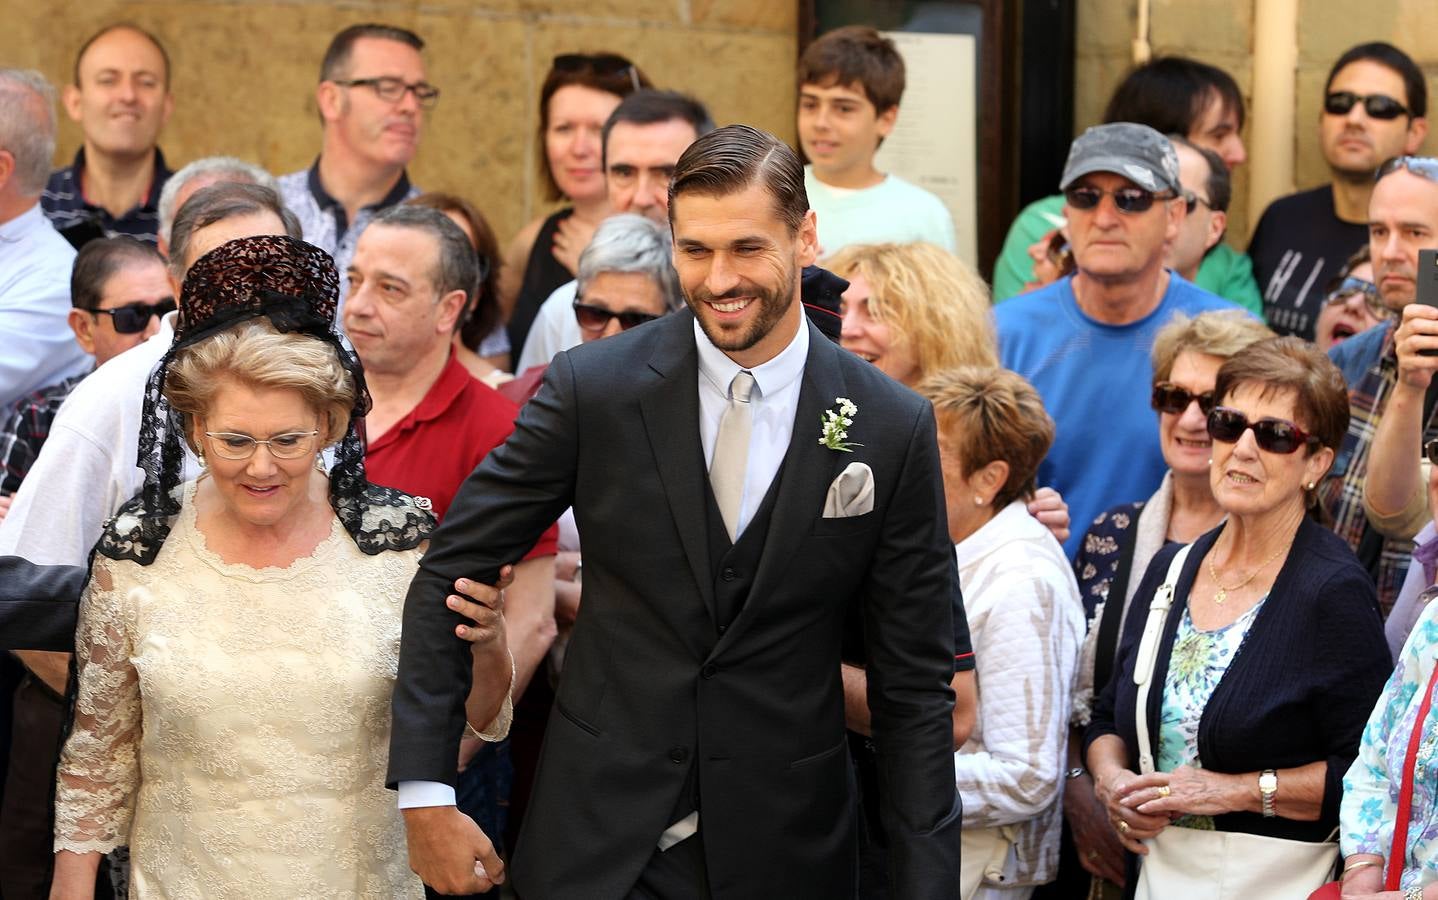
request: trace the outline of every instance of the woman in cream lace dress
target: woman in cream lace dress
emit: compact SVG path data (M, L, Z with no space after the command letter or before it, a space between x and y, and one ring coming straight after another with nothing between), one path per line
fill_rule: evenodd
M56 800L56 876L52 897L91 897L99 855L127 842L131 848L133 898L422 897L422 885L407 867L403 823L385 779L403 600L432 524L425 500L369 485L363 478L362 448L352 422L368 404L358 363L330 332L338 280L328 256L289 237L262 237L230 242L197 261L185 283L186 322L215 322L194 312L216 297L249 313L177 334L175 347L152 378L141 450L147 488L116 515L97 548L77 630L78 695L73 727L61 759ZM477 687L470 697L471 722L493 723L485 737L501 738L509 725L511 664L497 615L471 630ZM206 468L197 481L177 485L182 436ZM339 442L329 476L320 468L320 451Z

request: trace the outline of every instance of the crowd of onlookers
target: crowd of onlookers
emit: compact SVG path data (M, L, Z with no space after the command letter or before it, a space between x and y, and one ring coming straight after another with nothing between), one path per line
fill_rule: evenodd
M938 426L943 486L973 652L955 661L954 774L964 813L962 897L1193 897L1203 836L1264 836L1270 844L1223 843L1222 869L1277 867L1289 878L1223 896L1298 896L1341 874L1345 896L1421 897L1438 875L1438 804L1431 778L1438 724L1428 718L1438 614L1428 609L1438 566L1438 309L1418 303L1420 250L1438 248L1438 159L1415 155L1427 135L1424 74L1404 52L1384 42L1356 45L1331 66L1318 129L1331 182L1272 202L1243 252L1225 241L1233 171L1245 163L1243 96L1230 74L1196 60L1164 56L1136 68L1115 90L1101 123L1075 138L1055 194L1030 203L1013 222L989 284L955 256L954 222L938 198L875 165L874 152L896 124L906 81L895 45L868 27L823 34L799 58L797 129L824 270L804 274L804 310L822 333L931 402ZM56 92L35 72L0 68L0 552L43 565L87 566L109 519L157 473L196 477L205 455L195 442L166 456L142 426L164 388L150 377L198 327L174 314L196 263L233 240L287 234L327 253L339 277L332 320L363 370L363 426L353 444L372 483L427 499L441 520L468 474L508 436L555 354L684 310L669 229L670 179L684 150L716 127L701 99L656 87L638 64L614 52L555 56L539 96L540 175L554 209L502 242L474 196L426 192L406 175L441 87L427 83L422 39L403 28L358 24L333 37L319 68L319 151L309 168L277 177L239 158L209 156L172 171L158 143L175 100L165 48L139 26L101 29L82 46L60 103L84 134L72 163L53 173ZM503 851L515 841L580 601L584 555L572 510L515 566L504 609L516 707L508 738L465 737L456 799ZM0 897L50 897L55 846L97 852L76 896L126 891L125 834L94 836L53 794L73 677L68 653L7 653L0 682L5 773L0 801ZM860 659L843 663L850 754L866 814L879 790ZM859 894L886 897L883 827L861 813ZM277 266L272 247L256 244L254 266ZM268 442L232 435L238 455ZM83 795L71 774L60 801Z

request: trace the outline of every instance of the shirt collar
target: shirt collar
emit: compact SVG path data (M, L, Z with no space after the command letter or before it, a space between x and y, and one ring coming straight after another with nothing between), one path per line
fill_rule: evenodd
M791 342L777 355L761 365L747 370L752 374L761 397L772 396L799 378L802 374L808 353L809 341L809 324L806 317L801 317L800 326ZM703 332L696 315L693 325L698 354L698 364L701 375L712 383L724 397L728 397L730 382L743 368L712 343Z
M377 439L370 444L370 450L380 448L397 439L403 434L443 415L474 379L451 349L447 363L436 380L415 408Z
M992 518L967 538L955 545L956 563L961 568L966 568L1015 538L1026 536L1025 531L1032 531L1028 524L1039 525L1029 514L1025 503L1016 499L1001 510Z
M40 222L45 221L45 216L37 197L37 202L24 212L12 219L0 224L0 240L7 242L19 241Z
M155 212L158 204L158 196L164 184L173 173L168 167L162 151L159 147L154 146L154 170L145 195L136 208ZM85 156L83 143L77 150L71 168L76 194L84 206L98 209L83 196L83 181L82 176L85 166Z
M308 187L317 204L323 209L343 208L339 201L330 195L322 185L319 175L320 158L316 157L307 173L307 181ZM404 170L391 190L379 202L363 208L366 209L384 209L399 203L406 199L412 187L407 175L407 170Z

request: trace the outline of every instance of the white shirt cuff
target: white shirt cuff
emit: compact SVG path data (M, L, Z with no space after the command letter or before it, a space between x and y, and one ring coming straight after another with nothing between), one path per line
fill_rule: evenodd
M456 793L454 788L442 783L426 781L403 781L398 784L398 809L404 809L421 807L456 806Z

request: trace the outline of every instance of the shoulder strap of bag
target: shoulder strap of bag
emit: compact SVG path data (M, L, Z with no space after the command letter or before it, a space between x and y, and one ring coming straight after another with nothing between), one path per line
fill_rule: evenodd
M1138 688L1135 711L1140 774L1149 774L1155 770L1148 725L1147 707L1159 644L1176 589L1177 582L1192 546L1191 544L1182 547L1175 555L1170 565L1164 582L1154 593L1136 657L1133 679Z
M1390 850L1385 891L1400 891L1400 881L1406 856L1408 824L1410 819L1417 757L1424 724L1431 708L1435 684L1438 684L1438 665L1435 666L1415 720L1415 724L1409 739L1404 765L1392 845Z

